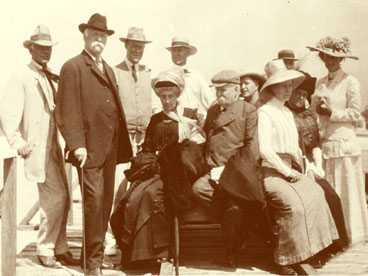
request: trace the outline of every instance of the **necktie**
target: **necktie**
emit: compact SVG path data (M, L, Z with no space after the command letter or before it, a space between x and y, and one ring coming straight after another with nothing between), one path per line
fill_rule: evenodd
M47 70L47 68L43 68L42 70L45 74L48 81L52 89L53 95L54 100L56 96L56 89L53 83L54 80L57 84L59 81L59 76Z
M135 82L137 82L137 75L135 66L133 63L132 68L132 75Z

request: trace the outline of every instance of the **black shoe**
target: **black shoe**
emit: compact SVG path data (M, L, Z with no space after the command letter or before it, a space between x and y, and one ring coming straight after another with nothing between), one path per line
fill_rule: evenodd
M64 265L68 265L75 266L80 265L80 259L75 259L70 251L67 252L62 254L55 255L56 260L60 262L60 263Z
M87 270L87 274L85 275L103 275L100 267L95 267L97 268L89 269Z
M38 259L41 264L42 265L46 267L53 268L59 268L61 267L61 263L57 261L56 261L54 256L43 256L37 255Z

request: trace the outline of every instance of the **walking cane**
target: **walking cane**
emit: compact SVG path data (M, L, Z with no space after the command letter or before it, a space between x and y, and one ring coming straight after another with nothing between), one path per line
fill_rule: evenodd
M83 234L82 242L82 246L83 254L82 252L83 258L83 265L84 275L88 274L87 273L86 260L86 246L85 221L84 202L84 170L82 166L80 175L81 175L80 179L81 183L81 190L82 208L82 236Z

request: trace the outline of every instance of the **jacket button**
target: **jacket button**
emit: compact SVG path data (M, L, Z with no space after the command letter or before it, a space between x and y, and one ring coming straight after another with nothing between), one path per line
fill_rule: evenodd
M108 103L111 101L107 100L105 101Z

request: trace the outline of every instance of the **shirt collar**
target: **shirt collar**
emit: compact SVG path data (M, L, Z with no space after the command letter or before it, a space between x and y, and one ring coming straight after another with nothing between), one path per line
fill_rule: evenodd
M102 62L102 60L101 56L99 62L95 56L93 56L86 48L84 49L86 52L92 59L95 63L100 62Z
M273 96L271 100L270 101L271 103L279 107L285 107L284 104L284 103L285 102L281 101L274 96Z
M333 79L340 73L341 69L336 70L338 71L333 72L329 72L328 75L328 79L331 80Z
M131 69L132 71L132 66L135 66L136 71L138 71L138 66L140 65L136 64L132 65L134 64L128 60L130 59L128 59L126 57L125 62L127 65L130 71Z

